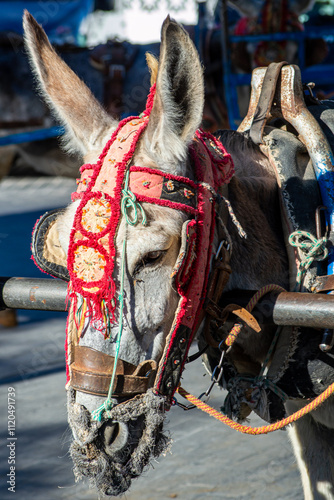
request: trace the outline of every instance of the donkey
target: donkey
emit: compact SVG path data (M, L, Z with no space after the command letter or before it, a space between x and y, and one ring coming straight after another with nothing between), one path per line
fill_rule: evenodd
M220 253L222 239L229 245L231 273L225 289L258 289L270 283L288 287L288 261L283 238L278 204L277 181L267 158L246 135L232 131L220 131L216 135L228 150L219 165L231 169L216 193L205 181L197 182L195 149L203 137L199 135L204 100L203 71L196 49L183 28L168 17L162 26L159 62L148 56L155 88L143 117L126 122L124 135L119 137L119 125L99 104L85 85L54 52L43 30L29 13L24 14L25 40L31 63L42 94L66 129L64 148L85 158L78 190L68 208L41 219L40 224L53 220L42 235L52 236L58 271L52 274L66 278L69 267L72 288L69 292L72 300L68 323L68 416L74 439L71 448L76 479L87 477L100 492L115 496L127 491L133 478L140 475L152 456L157 456L169 446L163 431L164 416L180 378L180 367L173 378L174 368L184 366L187 325L176 323L183 310L197 300L195 296L185 297L180 308L181 278L193 272L199 255L209 252L209 263L197 263L196 272L210 268L211 256ZM289 431L301 474L306 499L334 499L334 436L330 401L314 413L297 422ZM92 189L87 193L87 185L92 186L96 165L104 169L106 164L124 166L121 189L115 196L131 198L135 174L143 174L140 180L143 189L163 175L167 193L177 182L182 188L183 202L150 201L146 195L125 203L127 209L122 212L107 194L94 198ZM244 372L256 372L265 358L274 334L273 326L262 325L261 335L245 326L229 353L231 361ZM96 256L103 267L108 256L99 243L89 248L80 245L85 257L79 252L77 221L79 217L81 232L90 235L114 217L116 222L109 249L112 254L106 283L89 274L95 287L76 279L81 269L87 274ZM211 243L197 239L196 246L192 245L195 213L192 194L194 189L209 213L216 198L217 222L214 233L203 233ZM90 297L102 290L107 306L97 315L97 301L83 312L85 294ZM87 213L93 208L97 215L93 228L87 225L82 209L83 196L87 196ZM114 155L135 136L139 139L128 147L126 158L116 164ZM159 370L169 374L160 392L153 377L159 364ZM101 384L112 379L113 363L118 370L112 392L100 389ZM221 352L211 346L205 357L207 366ZM203 316L197 315L198 337L203 344ZM287 412L304 405L302 398L287 403ZM205 137L211 143L210 159L218 152L216 139ZM176 343L171 332L181 331ZM130 168L130 185L126 179L126 168ZM204 217L198 231L206 231ZM224 336L220 327L212 336ZM233 168L229 153L233 159L235 173L231 179ZM114 286L113 298L106 296ZM110 180L104 177L101 186ZM49 240L43 239L43 249ZM129 130L134 122L137 128Z

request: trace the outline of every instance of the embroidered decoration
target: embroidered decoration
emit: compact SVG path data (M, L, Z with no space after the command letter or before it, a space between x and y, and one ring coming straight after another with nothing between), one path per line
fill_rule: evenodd
M184 188L183 193L186 198L189 199L193 196L194 196L194 194L191 190Z
M76 276L81 280L87 283L98 281L102 279L104 272L106 264L106 260L105 256L96 249L88 247L84 245L80 245L75 249L74 253L74 257L73 270Z
M101 196L100 198L93 198L89 199L85 205L82 210L82 218L81 222L82 228L88 232L96 233L100 233L105 230L110 221L111 213L111 205L110 201L105 198Z
M173 191L174 189L174 184L172 180L168 180L166 183L167 190L169 191Z

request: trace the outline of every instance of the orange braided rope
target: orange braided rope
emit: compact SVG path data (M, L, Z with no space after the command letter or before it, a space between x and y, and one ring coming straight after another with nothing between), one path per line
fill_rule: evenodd
M239 432L247 434L257 435L266 434L282 428L294 422L303 416L315 409L333 394L334 390L334 382L322 393L308 404L293 414L281 420L269 425L254 428L237 423L189 393L181 387L177 388L177 392L191 403L206 413Z

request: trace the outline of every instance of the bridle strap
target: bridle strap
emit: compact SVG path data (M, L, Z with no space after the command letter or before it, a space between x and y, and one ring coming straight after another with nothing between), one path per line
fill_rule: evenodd
M224 289L226 286L232 271L229 263L230 259L230 254L224 242L219 250L219 254L214 257L213 268L209 280L206 300L203 309L203 315L206 315L204 326L204 338L208 344L214 347L218 347L219 343L212 336L210 332L210 324L212 319L216 316L220 316L221 311L218 304Z
M74 361L71 366L71 387L81 392L103 397L107 396L111 381L114 364L114 357L89 347L76 345L74 349ZM153 385L156 373L156 362L152 360L145 360L136 366L122 360L118 360L116 370L116 375L113 386L113 396L118 397L127 397L146 392Z

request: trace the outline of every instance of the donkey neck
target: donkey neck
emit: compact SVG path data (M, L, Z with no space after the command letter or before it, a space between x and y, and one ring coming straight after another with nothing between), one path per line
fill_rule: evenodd
M231 260L232 274L228 284L229 289L237 288L244 289L257 289L269 283L274 283L287 287L288 276L286 275L287 259L283 238L280 215L277 185L272 177L242 177L234 176L229 185L229 199L236 216L247 236L245 239L240 237L236 227L229 218L227 228L233 242L233 248Z

